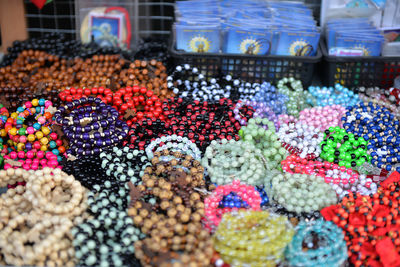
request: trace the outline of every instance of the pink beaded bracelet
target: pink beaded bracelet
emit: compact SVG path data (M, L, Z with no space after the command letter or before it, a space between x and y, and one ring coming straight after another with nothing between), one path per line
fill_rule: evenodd
M243 209L260 210L261 198L259 192L252 186L244 184L241 184L239 180L235 180L230 184L217 186L217 187L205 200L205 214L204 223L206 228L211 232L215 231L221 220L224 213L235 211ZM227 196L232 193L235 193L241 200L247 204L247 208L227 207L220 207L220 203L226 195Z

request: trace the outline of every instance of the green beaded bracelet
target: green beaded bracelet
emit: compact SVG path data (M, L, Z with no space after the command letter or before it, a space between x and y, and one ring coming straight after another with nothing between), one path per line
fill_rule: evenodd
M263 155L266 160L266 164L268 169L276 169L280 166L280 162L286 157L287 152L281 145L276 134L276 130L273 122L270 121L266 118L258 118L253 118L248 121L248 125L243 127L239 130L239 134L243 140L251 143L257 148L261 150ZM267 125L267 129L263 128Z
M348 133L343 129L337 126L335 127L330 127L329 129L325 130L324 139L320 144L322 153L320 155L321 158L347 168L354 168L362 165L366 162L370 162L371 158L367 153L367 146L368 142L361 137L357 138L352 133Z

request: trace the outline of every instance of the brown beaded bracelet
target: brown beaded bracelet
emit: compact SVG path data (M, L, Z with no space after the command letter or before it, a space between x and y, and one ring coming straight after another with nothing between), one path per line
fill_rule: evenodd
M160 62L155 60L145 61L136 60L133 62L124 59L119 55L95 55L88 59L77 58L69 60L61 59L56 56L48 54L42 51L36 51L31 50L21 52L12 65L0 68L0 88L17 88L21 87L30 88L31 93L51 91L55 88L62 91L70 87L84 88L101 87L109 88L113 91L123 87L137 85L151 89L161 100L173 96L173 93L167 89L166 77L167 79L166 67Z
M203 178L204 168L191 156L176 152L166 150L154 153L152 164L145 169L141 185L135 186L130 183L131 193L131 206L128 211L129 215L133 217L134 224L141 228L142 232L149 236L145 239L135 243L135 254L144 266L172 266L170 262L174 262L174 266L204 266L208 265L213 254L212 242L208 232L203 229L201 221L204 215L204 197L199 192L205 189L205 182ZM146 202L145 198L151 198L159 200Z

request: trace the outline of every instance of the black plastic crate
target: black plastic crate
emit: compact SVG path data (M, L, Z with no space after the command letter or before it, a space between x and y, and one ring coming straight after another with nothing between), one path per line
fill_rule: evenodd
M285 77L293 77L302 81L304 87L308 87L312 82L315 65L322 59L322 54L319 48L316 56L275 56L231 54L203 53L190 53L182 51L177 51L172 45L170 51L175 64L189 64L194 67L197 67L202 74L207 78L217 77L221 77L225 75L231 75L235 78L240 78L249 82L261 82L266 81L274 83Z
M321 76L324 84L327 85L332 86L337 83L339 83L349 88L353 88L362 86L369 87L377 86L383 88L390 88L393 84L395 78L400 75L400 57L351 57L345 57L329 56L328 51L324 42L319 43L323 54L323 63Z

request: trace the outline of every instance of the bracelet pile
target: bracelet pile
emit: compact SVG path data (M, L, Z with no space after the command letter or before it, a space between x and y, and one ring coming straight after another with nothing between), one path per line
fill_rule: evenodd
M356 104L360 101L358 95L352 91L346 88L339 84L336 84L334 88L332 87L325 87L319 88L321 87L309 86L308 90L312 97L308 98L306 102L314 106L320 106L324 107L325 106L332 105L351 106Z
M296 228L296 233L286 249L285 256L290 266L322 266L337 267L342 265L347 260L347 249L341 229L331 222L320 219L315 221L307 222L303 221L298 224Z
M201 220L204 215L204 199L199 192L205 189L205 182L203 177L204 169L197 160L190 156L177 152L165 150L155 153L151 161L151 166L147 166L142 177L143 184L136 186L131 185L131 205L127 212L133 219L134 225L140 228L143 234L148 236L144 239L135 243L135 254L144 266L152 265L161 266L173 262L185 265L190 263L204 266L209 264L213 253L212 243L208 232L202 228ZM172 156L172 158L163 160L161 156Z
M371 157L371 163L381 169L384 169L390 172L395 170L400 172L400 158L399 154L400 137L399 133L400 129L400 121L394 118L394 115L389 112L386 108L377 105L370 102L371 103L361 103L350 108L342 119L344 121L343 126L346 130L346 131L362 137L368 141L367 150L368 148L368 153Z
M398 252L400 245L400 233L399 228L400 220L398 211L400 196L399 190L400 174L395 172L384 181L381 186L375 194L368 196L362 196L356 193L351 193L347 196L343 198L339 204L324 208L321 212L325 219L333 222L343 230L348 249L349 258L351 263L355 266L371 266L375 265L388 266L396 266L400 260L400 256Z
M267 171L263 156L261 150L257 148L252 144L248 142L223 139L219 142L214 140L207 148L201 162L206 169L212 182L218 185L227 184L239 179L240 181L250 185L262 185Z
M236 211L242 209L260 210L261 200L260 194L254 187L243 184L236 180L230 184L217 186L215 190L206 198L204 202L205 206L205 219L206 223L205 227L213 233L221 220L223 215L228 212Z
M323 134L317 129L312 126L306 125L308 124L298 123L295 124L291 123L289 124L282 124L277 134L280 141L285 149L289 151L290 154L294 154L298 155L302 158L310 159L314 159L320 155L321 151L319 145L323 139Z
M100 154L103 149L121 143L127 134L129 129L126 123L118 119L118 112L112 107L107 105L97 98L90 97L68 102L65 106L60 108L54 115L55 123L62 124L64 133L69 140L69 144L70 148L67 150L67 154L79 157L83 156Z
M86 191L79 182L59 169L51 169L46 166L43 170L29 171L22 169L16 169L0 170L0 186L21 182L25 182L26 186L19 185L12 189L8 189L6 193L2 194L0 200L1 211L0 234L0 243L1 253L6 264L19 266L23 265L74 266L76 262L72 245L73 241L69 232L73 226L78 224L89 216L85 211L87 206L87 198Z
M283 172L315 175L324 178L325 182L331 185L341 200L349 191L360 193L362 195L367 195L376 193L377 188L377 184L372 181L372 179L368 178L363 174L359 174L353 170L327 161L323 162L317 161L308 161L295 155L291 155L281 162Z
M223 260L233 266L276 266L279 262L283 260L285 247L292 239L294 232L293 228L286 217L273 214L266 211L240 211L226 214L225 214L216 231L213 237L215 249L219 252Z
M279 174L273 177L271 181L272 188L270 197L272 198L290 212L295 212L298 214L305 212L306 213L310 213L314 211L320 210L324 207L337 203L337 197L335 192L330 185L326 184L324 180L313 175L283 173L285 174Z
M59 135L53 131L53 117L52 113L53 109L52 103L43 99L34 99L27 102L22 106L17 108L17 111L10 114L7 109L3 108L1 112L3 121L0 134L3 139L3 145L2 152L6 161L4 168L7 169L12 167L16 168L21 167L27 170L31 169L36 170L43 167L57 168L63 158L62 154L66 152L62 142L59 138Z

